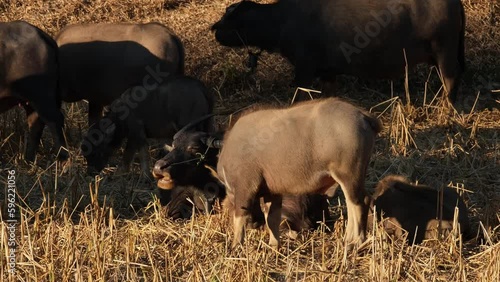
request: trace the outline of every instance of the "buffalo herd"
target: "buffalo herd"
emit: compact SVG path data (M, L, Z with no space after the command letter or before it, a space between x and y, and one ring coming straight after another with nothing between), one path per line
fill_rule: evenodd
M61 109L61 102L87 101L89 128L81 144L81 154L85 157L89 174L99 173L122 143L127 140L119 172L127 173L136 151L140 156L141 171L145 176L150 174L148 138L165 139L168 153L155 163L152 173L157 182L161 204L167 206L168 215L173 218L190 218L193 210L211 213L219 200L233 220L233 248L244 242L246 227L255 228L265 224L269 232L269 245L277 247L280 243L280 229L284 224L293 232L314 228L331 219L328 202L339 186L345 196L348 216L345 241L350 246L362 244L375 219L390 235L401 236L407 232L409 241L417 243L434 236L437 230L459 230L467 239L472 235L466 207L460 196L450 188L438 189L412 183L402 176L390 175L382 179L371 196L365 191L365 178L377 135L383 128L381 122L370 113L340 99L332 97L303 102L284 108L263 105L242 111L225 129L216 130L214 118L214 98L200 80L184 75L185 51L180 37L161 23L134 24L124 23L76 24L65 27L52 39L47 33L24 21L0 23L0 113L20 104L26 111L29 127L25 156L26 161L33 161L45 124L51 130L58 161L66 161L69 157L63 132L64 118ZM461 76L464 70L464 9L460 0L419 1L371 0L280 0L269 4L242 1L229 6L221 19L212 25L216 42L231 47L253 46L269 52L278 52L295 67L295 85L309 88L317 77L322 83L324 97L333 95L326 86L335 81L335 76L343 74L372 78L391 78L403 74L407 68L424 62L439 68L444 85L444 97L455 104Z

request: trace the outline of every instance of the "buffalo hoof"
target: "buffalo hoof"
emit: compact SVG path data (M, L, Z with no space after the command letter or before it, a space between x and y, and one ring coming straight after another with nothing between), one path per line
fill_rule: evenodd
M231 245L230 251L232 252L230 253L236 253L242 250L243 249L243 245L242 243L233 241Z
M366 249L370 247L370 240L366 240L361 243L358 239L358 241L352 242L346 242L345 245L345 251L346 249L347 253L351 253L355 251L358 253L362 253L362 252L366 251Z

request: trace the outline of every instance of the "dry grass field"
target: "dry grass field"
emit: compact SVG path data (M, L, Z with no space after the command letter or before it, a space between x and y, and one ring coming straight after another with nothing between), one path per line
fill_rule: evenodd
M435 70L424 66L409 72L407 89L404 77L394 81L368 81L346 76L339 78L339 96L376 113L384 123L384 129L378 138L367 176L367 190L371 191L382 176L393 173L405 175L412 180L438 187L449 186L457 189L465 199L478 240L464 242L454 235L410 247L401 240L384 239L383 231L375 228L359 252L347 253L342 242L346 221L345 202L340 194L331 204L334 220L319 230L301 233L296 240L283 238L283 245L278 253L267 246L268 234L262 230L250 230L243 248L235 253L229 249L233 229L226 214L198 215L188 221L173 221L167 218L155 197L155 184L140 181L138 163L125 177L113 177L113 165L97 179L87 178L85 160L78 151L80 141L87 128L86 102L63 105L66 122L66 132L72 162L65 173L53 162L52 137L46 129L37 159L38 166L30 166L23 161L22 154L26 128L24 111L14 109L0 116L0 198L6 198L8 170L15 170L18 210L16 231L16 274L8 274L9 232L7 221L0 227L0 281L409 281L500 281L500 3L496 0L462 0L466 10L466 70L461 87L461 95L466 99L455 109L444 106L440 92L441 84ZM255 103L289 104L295 90L291 85L293 68L278 55L264 53L254 74L246 68L247 51L218 46L210 29L211 24L218 20L232 0L1 0L0 5L0 21L23 19L54 35L67 24L89 22L161 22L171 27L183 40L186 50L186 73L204 81L217 99L216 113L227 113ZM153 146L150 151L153 159L158 157L158 148ZM217 119L222 126L228 121L224 114Z

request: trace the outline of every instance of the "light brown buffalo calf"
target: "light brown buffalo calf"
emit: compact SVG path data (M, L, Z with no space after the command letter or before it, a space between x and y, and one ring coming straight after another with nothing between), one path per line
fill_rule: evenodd
M270 234L269 245L279 246L279 232L283 195L325 194L330 195L339 184L346 196L348 212L346 242L353 243L364 241L368 211L368 207L365 203L365 193L364 184L366 171L371 155L376 135L381 129L381 123L370 114L348 103L335 98L300 103L290 108L258 110L242 116L225 135L223 148L220 154L217 171L225 185L229 197L234 194L234 232L233 247L243 242L246 222L250 219L252 208L256 199L263 197L265 205L264 214Z
M424 185L418 185L412 184L404 176L389 175L382 179L378 184L374 195L370 205L372 209L376 207L377 216L380 221L382 215L384 219L383 224L384 229L391 235L398 237L403 236L403 229L408 232L408 238L409 242L421 243L425 239L437 238L440 229L445 233L450 232L453 228L454 214L456 209L458 209L458 222L461 232L466 239L470 238L472 234L468 217L468 211L466 206L461 197L451 188L444 188L442 195L442 200L440 197L441 193L437 190ZM372 226L373 218L373 213L370 213L368 221L369 228Z

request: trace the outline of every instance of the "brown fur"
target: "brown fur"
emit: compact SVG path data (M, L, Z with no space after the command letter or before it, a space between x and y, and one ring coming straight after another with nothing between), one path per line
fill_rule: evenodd
M342 100L336 97L331 98L320 98L312 100L301 101L294 104L290 106L283 105L261 104L255 104L251 105L236 113L231 116L230 122L227 128L226 132L230 130L239 119L249 114L253 113L257 111L268 110L276 110L296 107L297 106L302 106L308 104L314 104L319 103L327 99L336 99L342 102ZM367 121L371 124L372 128L378 133L382 130L382 125L380 121L372 114L361 109L362 113L368 117Z
M445 187L443 191L442 220L439 221L440 214L439 209L440 195L439 191L428 186L411 184L409 180L402 176L394 175L389 175L382 179L378 184L370 204L372 210L375 205L377 214L379 221L381 218L381 213L384 218L383 226L389 234L400 237L404 234L403 229L409 233L407 238L409 242L421 243L425 239L437 238L439 228L445 233L449 233L453 228L453 221L455 208L458 208L458 222L460 226L460 230L466 239L471 237L471 232L467 208L461 197L452 189ZM373 222L373 214L371 213L368 220L369 227L371 227Z
M266 104L256 103L258 104L253 104L231 115L229 123L227 127L226 132L230 131L233 127L236 122L242 117L249 114L260 110L273 109L278 109L283 107L281 107L276 105Z
M346 198L350 216L347 229L347 241L351 243L363 241L365 237L366 223L368 208L365 202L364 178L376 136L381 129L381 123L369 113L339 99L332 98L300 103L286 109L271 109L259 110L242 116L224 138L224 145L219 158L217 173L225 183L229 196L234 195L234 215L235 233L233 246L243 241L245 223L251 215L252 207L257 198L263 197L267 224L271 232L270 245L279 245L279 226L284 195L299 195L319 193L330 193L337 185L341 186Z

